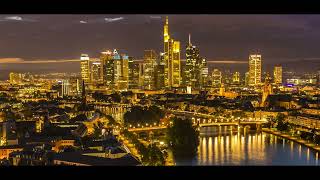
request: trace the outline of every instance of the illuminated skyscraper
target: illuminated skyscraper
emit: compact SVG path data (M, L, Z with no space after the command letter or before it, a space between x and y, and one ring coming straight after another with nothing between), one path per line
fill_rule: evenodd
M197 65L198 65L197 63L199 60L199 50L196 46L192 46L190 33L189 36L189 41L186 50L186 64L185 73L185 81L184 81L186 86L190 86L194 89L197 85L198 86L199 81L197 80L198 78Z
M266 76L264 85L262 89L262 97L261 106L264 107L266 106L266 100L269 95L273 93L273 89L271 83L271 79L268 73Z
M128 74L129 78L129 89L134 89L138 88L139 84L139 63L135 62L132 57L129 57L129 62L128 60L129 66L129 70Z
M108 51L102 52L101 51L100 60L102 64L102 71L103 81L104 85L110 87L108 88L113 88L115 83L114 80L114 60L111 51L107 50Z
M159 63L157 63L157 65L155 69L155 83L156 89L161 90L159 89L164 89L165 87L165 66L164 57L164 53L160 53L159 59Z
M70 96L71 89L70 85L69 80L62 80L62 87L61 85L62 89L62 92L61 90L62 94L61 93L62 97L69 96Z
M240 83L240 73L239 72L235 72L233 75L233 83L238 84Z
M128 78L129 70L129 58L127 55L123 54L120 55L115 48L113 52L114 74L114 80L115 88L118 90L128 90L129 86L128 88L129 76Z
M94 83L101 83L103 79L102 69L102 65L100 61L101 60L97 61L99 60L92 62L91 69L91 82Z
M275 66L274 69L274 83L277 84L282 84L282 66L278 65L279 66Z
M88 55L86 54L82 54L80 60L81 58L81 73L82 81L83 79L85 83L89 83L90 81L90 60Z
M199 64L200 73L198 81L200 82L200 89L201 89L207 86L208 84L207 85L208 81L208 76L209 72L207 71L209 71L207 66L207 62L205 58L202 58L200 63Z
M169 31L168 21L168 17L166 17L166 19L164 27L164 51L165 71L165 85L167 88L178 87L180 86L181 77L180 74L180 42L170 38Z
M249 56L249 85L251 85L252 86L261 84L261 68L262 60L261 55L257 54L254 54Z
M144 63L143 61L144 67L144 88L150 90L155 89L155 72L157 56L155 51L153 50L145 50L144 53Z
M220 86L222 82L222 74L220 70L216 69L214 69L212 73L212 85L215 87L220 87Z
M249 80L250 80L249 76L249 72L246 72L245 75L245 86L248 86L249 84Z

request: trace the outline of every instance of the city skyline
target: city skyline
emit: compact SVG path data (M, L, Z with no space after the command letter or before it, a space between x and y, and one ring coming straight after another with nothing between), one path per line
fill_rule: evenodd
M310 62L299 60L288 63L270 58L270 51L274 56L288 53L282 48L286 45L269 46L266 39L256 36L257 30L253 23L262 25L261 17L253 17L244 24L236 17L232 23L242 32L244 26L250 29L251 35L241 37L242 46L237 51L230 53L229 57L240 56L245 52L246 56L243 60L230 59L212 61L212 56L205 52L210 48L211 55L221 48L230 51L238 45L230 45L231 39L237 37L221 35L216 39L224 40L220 46L207 46L206 42L211 43L215 41L206 33L215 34L209 29L204 29L200 24L221 26L232 22L212 22L218 19L186 15L182 16L147 16L161 25L157 30L151 31L144 23L134 27L128 19L134 17L139 21L142 16L109 16L101 19L101 15L75 21L71 29L55 26L51 33L61 30L56 36L54 43L60 43L58 47L50 41L51 36L47 34L47 39L42 39L45 43L38 49L37 39L19 53L23 54L30 49L37 48L38 58L47 54L46 59L36 59L10 58L0 59L0 76L9 75L5 80L0 80L0 166L122 166L153 166L252 165L319 165L320 139L320 65L316 58L309 58ZM124 33L124 36L113 36L106 42L113 46L101 49L99 42L92 38L90 28L102 30L96 27L88 27L99 24L112 24L109 33ZM273 20L273 24L263 24L264 28L271 26L278 30L271 34L279 39L284 38L280 31L287 30L287 37L291 37L289 30L305 28L310 25L280 24L286 22ZM36 16L5 16L0 23L37 23L45 20ZM187 19L181 21L180 17L188 17L193 23L191 29L196 28L206 37L206 41L185 26ZM292 41L290 54L297 57L304 54ZM77 23L83 26L81 38L76 39L69 45L71 37L79 37ZM251 40L266 42L260 46L252 46ZM216 57L228 57L223 51L217 51ZM151 45L157 37L153 32L162 33L161 38ZM55 57L63 57L63 59L50 59L51 52L56 52ZM70 30L76 33L60 40ZM69 55L76 52L78 57L68 59ZM181 34L189 31L185 42ZM311 47L303 46L310 49L309 55L314 55ZM43 51L47 46L53 49L49 51ZM58 26L60 22L49 21ZM264 32L264 36L268 39L269 34ZM143 56L138 55L141 47ZM308 71L307 65L314 69ZM71 19L64 19L62 24ZM152 34L152 38L144 39ZM100 53L95 54L91 49ZM102 39L109 39L103 35Z

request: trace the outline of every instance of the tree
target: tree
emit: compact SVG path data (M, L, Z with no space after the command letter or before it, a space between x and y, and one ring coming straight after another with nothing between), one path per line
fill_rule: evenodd
M199 132L192 125L192 121L189 119L184 120L179 118L174 117L176 118L173 118L173 122L172 126L168 127L167 132L167 141L169 146L172 150L174 157L179 158L184 158L193 157L195 156L197 152L197 148L199 144Z
M285 122L285 115L281 113L278 113L276 117L277 127L278 130L281 131L286 131L290 129L289 123L287 122Z

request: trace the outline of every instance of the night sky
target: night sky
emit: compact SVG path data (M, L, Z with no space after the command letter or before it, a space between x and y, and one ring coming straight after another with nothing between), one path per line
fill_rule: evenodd
M18 65L28 61L42 61L53 60L60 61L78 59L81 53L87 53L91 57L97 57L102 50L116 48L125 53L138 59L142 58L144 49L154 49L158 52L163 50L163 24L165 15L0 15L0 70L5 70L21 67L27 69L40 71L47 68L58 71L76 71L77 65L67 67L61 63L51 63L47 65L42 64L40 68L35 68L36 64ZM320 60L319 46L320 38L320 15L314 15L169 15L169 29L171 37L181 42L182 49L181 58L185 58L184 50L188 39L188 33L191 33L193 44L199 46L201 55L211 61L247 61L249 53L261 53L265 64L282 63L299 60ZM75 62L67 62L67 64L79 64Z

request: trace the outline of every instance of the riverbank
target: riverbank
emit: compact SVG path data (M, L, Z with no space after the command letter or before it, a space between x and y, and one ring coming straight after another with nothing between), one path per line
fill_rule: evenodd
M266 128L262 128L262 131L268 133L281 137L285 139L287 139L295 142L305 146L314 150L318 152L320 152L320 146L313 143L311 143L305 140L297 138L298 137L294 137L284 133L282 133L278 131Z

